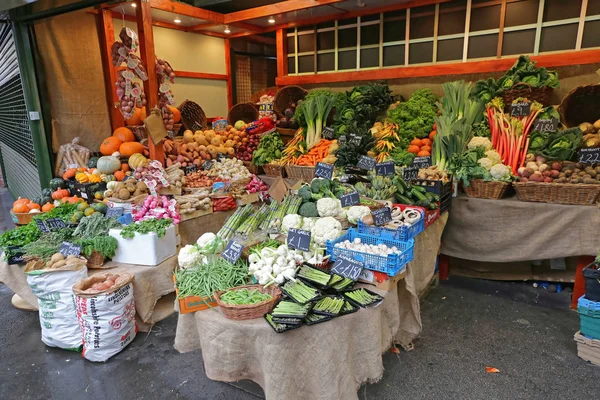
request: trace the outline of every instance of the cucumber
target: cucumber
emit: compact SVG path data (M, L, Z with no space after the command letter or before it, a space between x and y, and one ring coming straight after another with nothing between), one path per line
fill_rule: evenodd
M429 201L425 194L420 191L417 187L418 186L413 186L413 187L410 193L411 193L414 198L419 201Z
M397 193L396 195L396 199L398 203L408 205L414 205L414 201L405 196Z
M397 181L397 185L399 188L402 187L402 191L404 192L409 190L407 184L403 179L399 177L399 179Z

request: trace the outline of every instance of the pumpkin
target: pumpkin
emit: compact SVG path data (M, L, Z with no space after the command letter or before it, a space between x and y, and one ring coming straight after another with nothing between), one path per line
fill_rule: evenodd
M130 167L134 170L138 168L139 167L144 167L148 165L148 159L141 154L137 153L135 153L129 157L128 163Z
M27 202L26 206L28 209L28 211L35 209L40 210L41 208L41 206L39 204L32 202L28 203Z
M103 141L100 147L100 152L105 156L107 156L119 151L119 147L121 146L122 142L118 137L112 136L103 140Z
M143 125L143 119L145 119L145 108L144 109L140 108L136 108L131 118L130 118L126 120L126 124L129 126L136 126ZM143 116L144 118L142 118L142 113L143 111Z
M126 163L122 163L121 166L121 171L126 172L130 171L130 168L128 164Z
M31 201L30 199L24 198L19 197L13 204L13 206L17 205L30 203Z
M80 183L85 183L89 182L89 178L88 175L82 172L76 174L75 179Z
M42 212L47 212L55 208L55 206L49 202L45 204L41 207Z
M63 189L59 189L52 193L52 199L57 200L59 200L67 197L71 195L70 194L69 190Z
M174 123L177 124L181 119L181 115L180 111L176 108L172 106L169 106L169 109L172 111L173 115Z
M135 142L127 142L120 145L119 152L124 156L128 157L136 153L141 153L144 151L144 147L141 143Z
M97 166L98 157L92 157L88 160L87 167L90 168L96 168Z
M118 127L113 133L113 137L117 137L120 141L124 143L127 142L131 142L135 141L135 138L132 131L130 129L123 127Z
M66 197L61 200L63 203L76 204L83 201L84 200L78 197L74 196L72 197Z
M87 176L90 183L98 183L102 181L100 176L95 174L91 174Z
M13 205L12 211L15 213L28 213L30 209L29 208L27 203L20 203Z
M114 174L115 177L117 181L122 181L125 177L125 173L122 171L116 171Z
M105 181L107 182L111 182L116 181L116 179L114 175L112 174L108 174L106 177Z
M97 168L101 173L106 174L111 174L120 169L121 164L119 158L112 156L104 156L99 159L97 164Z
M74 178L77 172L77 169L75 168L71 168L64 171L62 178L64 180L68 180ZM60 178L56 178L54 179L58 179Z

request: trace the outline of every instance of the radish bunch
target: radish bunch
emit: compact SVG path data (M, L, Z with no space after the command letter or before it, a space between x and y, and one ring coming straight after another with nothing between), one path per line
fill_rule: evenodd
M181 222L181 218L177 208L177 202L173 199L169 200L166 196L153 196L151 195L146 198L141 208L134 213L134 221L139 221L149 219L162 219L167 218L172 219L173 223L177 224Z
M255 175L253 175L251 180L245 187L248 193L254 193L266 191L269 189L267 185Z

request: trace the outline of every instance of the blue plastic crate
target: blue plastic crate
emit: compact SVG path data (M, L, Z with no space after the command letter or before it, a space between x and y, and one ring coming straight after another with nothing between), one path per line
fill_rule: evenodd
M600 339L600 302L591 301L582 296L578 301L578 311L580 315L580 330L583 335L589 338L596 339Z
M405 268L408 263L413 260L414 252L414 240L402 241L360 233L357 232L354 228L350 228L346 234L333 241L327 241L327 255L329 255L331 261L335 261L339 255L344 255L348 257L361 262L364 264L364 268L385 273L391 276L395 275ZM401 252L400 254L391 254L386 257L373 254L369 254L351 250L335 247L335 244L348 240L352 241L358 237L364 243L375 245L384 244L390 247L396 246Z
M397 229L391 229L383 227L368 225L359 220L358 223L358 233L363 234L367 234L388 239L403 241L407 241L415 237L425 229L425 216L422 214L422 218L416 223L409 227L403 226Z

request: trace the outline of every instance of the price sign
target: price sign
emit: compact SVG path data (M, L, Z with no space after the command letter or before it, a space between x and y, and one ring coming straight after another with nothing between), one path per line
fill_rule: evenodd
M214 161L212 160L208 160L203 163L202 168L204 170L208 170L214 165Z
M312 232L294 228L290 228L288 232L287 243L288 248L290 248L305 251L310 251L311 233Z
M123 207L110 207L112 208L108 208L106 214L105 213L105 218L118 218L122 216L124 211Z
M393 161L388 161L386 162L380 163L375 166L376 171L377 175L384 175L382 176L393 175L395 172L395 165Z
M419 169L425 169L431 166L432 165L432 161L431 156L425 156L423 157L415 157L413 161L412 167L415 167Z
M350 143L354 143L356 145L360 145L362 140L361 136L358 135L353 133L350 133L349 138Z
M197 166L196 164L192 164L192 165L184 167L184 174L187 175L194 172L197 172Z
M7 263L10 265L21 263L24 263L25 261L23 258L24 253L20 247L16 246L7 246L7 248L6 249L10 251L13 255L7 259Z
M63 242L60 247L59 251L62 255L66 257L71 255L78 256L80 255L81 251L81 246L67 242Z
M535 120L533 130L535 131L546 132L556 132L558 128L558 119L554 118L549 118L541 119L539 118Z
M224 259L228 261L232 264L236 263L240 257L243 251L244 246L234 240L230 240L221 255Z
M47 233L51 231L43 220L35 219L35 221L39 229L42 233Z
M378 209L371 212L371 214L373 218L374 224L377 226L381 226L386 224L392 221L391 212L391 211L388 207L384 207L379 209Z
M343 255L340 255L332 267L331 272L336 273L336 274L355 281L357 280L363 269L363 263L350 258Z
M67 226L63 220L59 218L51 218L45 221L47 225L50 230L54 230L63 229L67 227Z
M338 142L339 146L340 146L344 145L347 141L347 139L346 135L342 135L338 138Z
M344 195L340 197L340 199L342 207L348 207L360 203L360 197L358 191L354 191L352 192Z
M409 181L413 181L417 179L418 178L418 174L419 168L415 167L405 167L403 173L403 180L408 182Z
M132 214L130 213L123 215L117 219L118 221L119 222L124 225L128 225L134 222L133 219Z
M531 103L527 102L520 102L522 103L511 104L510 107L510 115L513 117L525 117L529 115L531 110Z
M218 153L217 155L217 159L220 160L227 159L228 157L228 155L222 153Z
M334 170L334 166L330 164L320 162L318 163L317 163L314 175L315 178L323 178L328 180L332 180Z
M376 164L376 159L373 158L368 156L362 155L359 160L356 166L363 169L370 170L374 168Z
M597 147L593 148L583 148L579 150L579 162L583 164L593 164L600 163L600 147Z
M333 140L335 137L335 133L333 128L329 127L325 127L322 131L322 137L328 140Z

